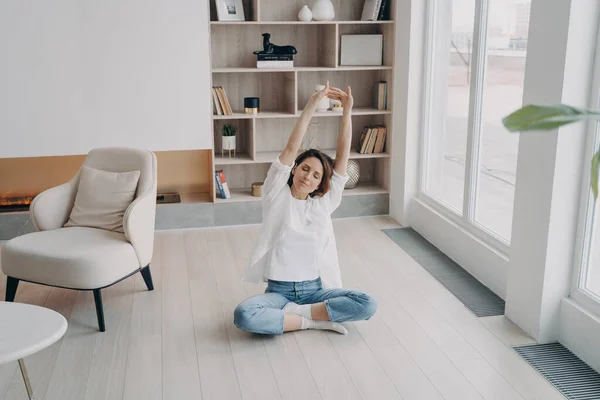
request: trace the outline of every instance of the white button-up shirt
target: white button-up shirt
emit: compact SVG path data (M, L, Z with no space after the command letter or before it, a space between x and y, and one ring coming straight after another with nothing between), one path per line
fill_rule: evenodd
M287 184L293 165L289 166L283 165L278 158L271 165L262 188L262 200L263 222L259 238L243 278L244 281L258 283L262 281L266 282L269 269L267 263L273 258L268 256L277 242L282 239L285 233L292 228L293 220L293 198L289 185ZM348 175L342 176L334 171L331 180L330 190L323 197L316 196L307 198L307 220L319 227L322 245L318 246L314 249L319 270L319 274L324 288L341 288L342 284L331 215L340 204L345 184L348 179Z

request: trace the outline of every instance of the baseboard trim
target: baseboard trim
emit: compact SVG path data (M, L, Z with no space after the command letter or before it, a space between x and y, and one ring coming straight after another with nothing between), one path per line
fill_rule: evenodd
M247 225L258 224L262 222L262 210L260 201L254 202L208 203L189 203L161 204L157 205L155 226L155 230L164 230L226 226ZM332 214L332 218L341 218L384 215L389 215L389 194L370 194L368 195L360 195L344 196L341 204L336 211ZM24 234L37 231L29 219L29 212L13 212L0 214L0 241L5 241Z

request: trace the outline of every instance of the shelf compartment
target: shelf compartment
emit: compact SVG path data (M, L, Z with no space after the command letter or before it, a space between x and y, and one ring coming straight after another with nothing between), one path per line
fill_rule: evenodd
M246 23L251 21L255 22L258 21L258 2L261 0L242 0L244 12L245 21L218 21L218 16L215 4L215 1L209 1L210 5L210 23Z
M298 104L299 108L304 108L313 92L315 84L324 84L328 79L331 86L346 90L347 86L351 86L354 100L354 107L357 109L373 109L373 93L376 82L381 81L388 81L388 94L391 83L391 74L387 70L375 69L368 69L360 70L354 69L342 71L332 71L306 72L298 73ZM388 105L390 103L388 97Z
M253 51L263 51L263 32L271 35L270 42L278 46L290 45L296 47L297 53L294 57L294 67L336 67L336 24L325 24L303 25L297 24L289 25L277 24L269 25L264 23L259 25L251 24L215 24L211 25L211 45L213 52L212 65L213 69L228 67L233 68L256 68L256 56ZM221 51L218 49L227 47L227 51Z
M222 199L216 195L215 200L217 202L224 202L247 201L260 200L260 198L251 197L251 185L255 182L262 182L265 180L270 164L252 163L254 164L222 165L215 167L215 170L223 170L228 186L232 195L231 199Z
M266 21L273 20L278 21L297 21L300 9L307 3L302 1L261 0L260 1L259 21ZM332 0L335 13L334 19L343 21L350 20L360 20L364 4L364 0ZM312 10L313 5L309 3L309 8Z
M390 143L391 137L391 114L385 114L381 115L364 115L356 116L353 120L352 127L353 131L352 138L352 146L351 144L352 151L356 151L359 157L356 158L372 158L389 157L389 149L391 149ZM381 125L387 127L387 132L384 147L384 151L381 153L374 153L362 154L358 153L358 148L364 127L371 125ZM379 156L383 154L386 156Z
M286 119L256 119L255 144L258 151L255 160L265 161L263 158L258 158L258 154L273 152L277 154L286 147L287 143L296 123L296 120ZM335 148L337 143L337 136L340 126L341 118L313 118L308 125L301 148Z
M383 58L381 63L385 66L394 66L394 48L393 44L395 41L395 28L393 24L341 24L339 27L339 41L340 55L337 60L341 60L341 37L344 35L356 35L379 34L383 35L383 43L382 52ZM362 69L368 66L358 66ZM340 65L341 68L346 66Z
M254 74L248 73L226 74L217 74L213 75L213 86L222 86L225 90L232 109L237 111L234 119L247 119L241 117L241 113L244 109L244 97L259 97L260 101L260 110L264 113L287 114L295 114L296 110L295 91L295 72L275 72L270 74ZM232 116L224 116L219 119L227 119Z
M220 119L213 122L214 146L214 157L215 165L238 164L246 162L251 162L254 157L254 124L253 120L239 120L241 119L225 120ZM225 124L230 124L237 127L236 136L236 148L235 155L227 150L222 152L222 129Z
M385 193L389 192L389 173L390 157L384 158L364 158L354 160L359 163L360 173L359 181L356 189L361 188L363 189L359 191L353 193L355 194L367 194L367 189L369 194ZM348 191L347 195L351 195L351 190Z
M272 161L285 147L295 124L295 120L285 119L264 119L255 121L254 140L256 151L255 161L260 162ZM331 149L330 157L334 155L341 124L341 118L313 118L308 126L301 149L313 148L324 149ZM389 157L388 153L368 154L360 154L356 151L365 125L379 125L390 126L391 115L355 115L352 119L352 133L351 158L376 158ZM390 149L389 144L390 133L388 130L385 149Z

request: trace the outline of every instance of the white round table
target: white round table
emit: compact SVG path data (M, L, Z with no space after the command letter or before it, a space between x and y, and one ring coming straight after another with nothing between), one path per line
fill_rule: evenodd
M32 389L24 363L23 358L35 353L53 344L63 336L67 329L67 321L62 315L50 309L27 304L1 301L0 306L0 364L11 362L17 360L20 367L29 397L33 399Z

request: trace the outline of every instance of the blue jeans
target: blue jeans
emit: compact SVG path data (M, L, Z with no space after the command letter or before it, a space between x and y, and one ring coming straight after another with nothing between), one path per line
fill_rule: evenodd
M234 323L240 330L262 334L279 335L283 333L284 325L284 318L283 307L289 302L294 302L298 304L311 304L324 302L330 320L336 322L367 320L376 313L377 303L373 297L361 292L342 289L323 289L320 277L314 280L299 282L288 282L269 280L264 294L256 295L245 300L237 306L234 312Z

